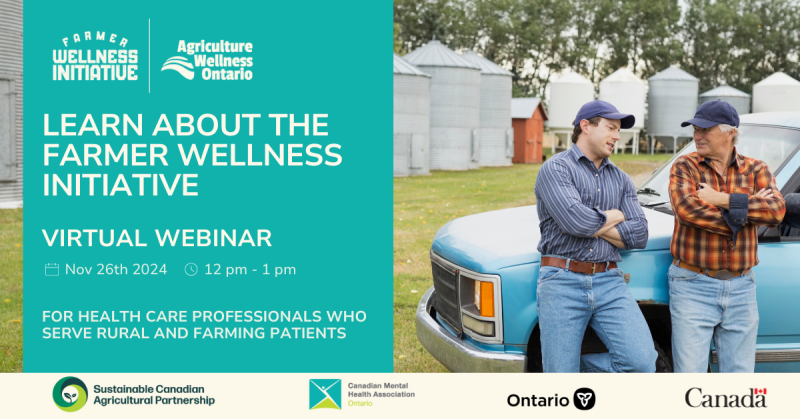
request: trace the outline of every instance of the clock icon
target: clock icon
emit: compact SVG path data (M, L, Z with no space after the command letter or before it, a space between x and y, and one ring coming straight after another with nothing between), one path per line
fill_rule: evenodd
M188 263L185 267L185 273L189 276L195 276L198 272L198 267L193 263Z

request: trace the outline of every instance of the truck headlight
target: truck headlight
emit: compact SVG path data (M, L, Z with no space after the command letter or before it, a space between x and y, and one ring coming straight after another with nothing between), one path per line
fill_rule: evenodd
M478 334L489 337L494 337L494 322L489 322L476 319L466 314L462 314L462 323L464 327L469 329Z
M496 338L498 327L499 316L495 307L500 305L494 300L500 296L496 294L496 287L500 286L492 280L483 280L482 275L475 275L461 271L459 277L461 291L460 298L461 305L462 323L465 329L481 336L492 338Z
M493 283L475 280L474 283L474 303L482 317L494 317L494 290Z
M431 249L431 258L437 297L437 311L452 329L463 329L463 335L457 330L453 332L460 337L466 336L478 342L501 345L504 341L502 285L501 275L495 273L491 274L472 271L455 264L440 256Z

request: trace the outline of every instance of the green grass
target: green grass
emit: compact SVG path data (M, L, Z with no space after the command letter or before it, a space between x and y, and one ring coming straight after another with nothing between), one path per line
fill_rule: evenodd
M22 231L23 213L21 208L13 210L0 210L0 372L22 372L23 358L22 322L23 308L22 251Z
M428 353L417 340L414 320L417 305L424 292L432 286L429 252L433 237L438 229L450 220L472 214L501 209L535 204L534 185L540 164L518 164L510 167L490 168L461 172L435 171L429 176L394 178L394 327L394 372L446 372L445 368ZM612 156L611 160L635 179L641 181L672 156L663 154L634 156L628 154Z

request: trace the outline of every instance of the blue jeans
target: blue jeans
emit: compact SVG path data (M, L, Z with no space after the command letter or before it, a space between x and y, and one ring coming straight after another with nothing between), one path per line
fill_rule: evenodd
M537 300L544 372L654 372L657 355L648 326L637 304L625 283L621 269L612 269L607 272L585 275L554 267L541 266L537 286ZM581 355L581 346L587 325L592 327L608 349L608 353Z
M752 271L729 280L721 280L678 267L673 264L668 270L672 329L672 347L674 372L707 372L712 335L718 357L719 372L754 372L756 343L759 318L756 297L755 277Z

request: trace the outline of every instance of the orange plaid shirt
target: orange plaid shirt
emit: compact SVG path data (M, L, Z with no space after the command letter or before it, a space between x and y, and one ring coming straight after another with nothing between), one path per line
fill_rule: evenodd
M728 167L725 178L695 152L679 157L671 168L669 189L670 201L676 218L671 243L671 254L686 263L707 269L718 270L743 271L758 264L757 251L758 244L756 225L778 226L785 215L785 202L776 185L774 176L764 162L737 154L734 147L734 157ZM730 194L748 194L746 223L739 232L734 246L734 232L723 217L723 210L699 199L696 194L699 183L705 183L716 190ZM753 196L762 188L772 189L773 197L768 199Z

